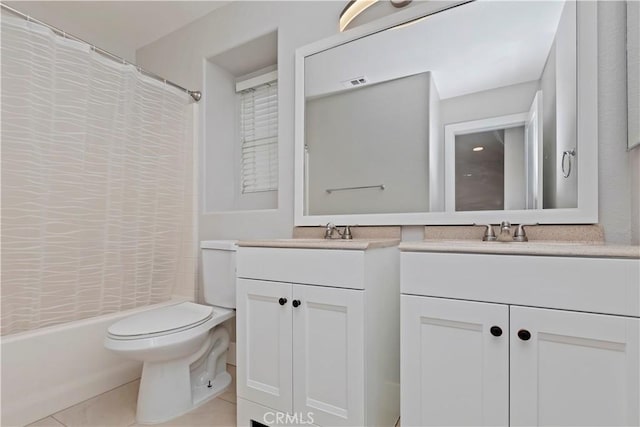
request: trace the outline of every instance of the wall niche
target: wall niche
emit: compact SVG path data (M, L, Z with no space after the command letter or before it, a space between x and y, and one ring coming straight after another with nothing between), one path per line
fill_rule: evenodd
M204 213L274 209L278 208L277 126L277 30L205 59L204 67L203 144L202 160L203 176L202 188ZM271 183L257 187L246 184L257 175L259 179L264 180L265 171L270 171ZM265 114L263 110L265 103L269 103L269 130L264 125ZM247 136L258 135L255 142L247 144ZM264 147L266 139L270 141L270 148ZM251 116L247 119L248 104ZM264 138L266 130L270 131L268 137ZM258 98L252 101L254 92ZM270 154L264 155L267 148ZM257 119L254 124L253 113Z

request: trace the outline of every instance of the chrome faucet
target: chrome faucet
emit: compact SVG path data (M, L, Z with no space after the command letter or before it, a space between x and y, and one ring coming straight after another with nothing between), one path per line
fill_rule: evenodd
M513 239L516 242L525 242L529 241L527 236L524 227L526 226L523 224L519 224L517 227L516 231L514 232Z
M477 226L481 226L486 227L485 232L482 238L482 241L493 241L497 240L497 238L493 229L493 226L490 224L475 224L475 223L472 225Z
M525 231L525 224L521 224L517 225L515 232L511 235L511 224L507 221L503 221L500 225L500 234L496 237L492 224L472 224L475 226L481 226L486 227L486 229L481 241L494 241L507 242L511 241L518 242L527 242L528 238Z
M333 237L333 233L336 231L338 231L336 226L332 223L327 223L326 225L324 239L332 239Z
M512 241L513 240L511 232L511 224L507 221L503 221L500 226L500 233L497 238L497 241L504 242Z
M342 231L332 223L327 223L325 228L325 232L324 239L333 239L334 231L339 235L341 239L349 240L353 239L351 231L350 226L346 225Z

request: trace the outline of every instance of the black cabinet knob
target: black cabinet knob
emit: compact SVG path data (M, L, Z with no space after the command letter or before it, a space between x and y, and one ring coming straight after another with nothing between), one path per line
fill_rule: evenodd
M520 329L517 333L518 337L522 340L525 341L529 340L531 338L531 334L528 330L524 329Z
M301 301L299 300L293 300L292 305L297 308L297 307L301 305Z
M490 332L493 336L498 337L502 335L502 329L498 326L493 326L490 328Z
M285 298L279 298L279 300L278 301L281 306L285 305L287 303L287 299Z

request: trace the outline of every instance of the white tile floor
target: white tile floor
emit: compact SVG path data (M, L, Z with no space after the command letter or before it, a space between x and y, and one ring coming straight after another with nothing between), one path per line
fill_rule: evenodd
M31 424L27 427L136 427L135 416L139 379L71 407ZM226 366L232 377L232 382L229 388L217 398L186 414L174 420L157 426L190 427L229 427L236 426L236 368L232 365ZM400 420L395 426L400 427Z
M135 415L139 379L71 407L29 425L28 427L123 427L136 426ZM233 380L228 390L217 398L210 401L193 411L167 423L159 424L159 426L194 427L228 427L236 425L236 395L235 366L227 365Z

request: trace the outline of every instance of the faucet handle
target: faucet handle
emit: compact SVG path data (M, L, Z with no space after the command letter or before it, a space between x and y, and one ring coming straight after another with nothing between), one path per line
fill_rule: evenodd
M333 237L333 233L336 228L334 224L330 222L328 222L325 227L325 232L324 239L330 239Z
M343 232L342 231L341 238L343 239L350 240L354 239L353 238L350 226L348 225L346 225Z
M519 224L517 227L515 232L513 236L513 240L517 242L525 242L529 241L524 228L526 225L524 224Z
M484 234L482 238L482 241L493 241L497 240L493 227L491 224L472 224L475 226L481 226L486 227L485 233Z

